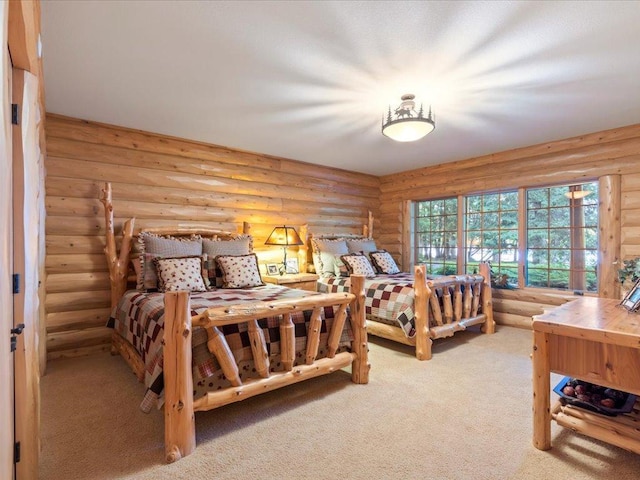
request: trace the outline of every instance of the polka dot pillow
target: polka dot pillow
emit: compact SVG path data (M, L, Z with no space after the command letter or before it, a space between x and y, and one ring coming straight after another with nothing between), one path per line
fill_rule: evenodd
M389 252L385 250L371 252L369 255L371 259L372 263L374 267L378 273L387 274L394 274L401 273L395 261Z
M156 264L159 291L166 292L184 291L195 292L203 292L207 290L202 275L202 260L200 256L193 256L191 257L165 258L156 258L152 261Z
M350 254L340 256L350 275L363 275L368 278L375 277L375 272L368 258L364 254L358 253L354 253Z
M216 263L222 272L223 278L223 284L222 288L247 288L265 285L261 279L258 264L258 260L256 254L249 254L245 255L220 255L215 258Z

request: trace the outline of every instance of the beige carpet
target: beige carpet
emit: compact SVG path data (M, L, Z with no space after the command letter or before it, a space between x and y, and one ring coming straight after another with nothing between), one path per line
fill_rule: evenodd
M162 413L156 410L147 416L136 409L144 391L121 358L104 355L49 362L47 375L42 378L41 480L104 479L341 479L577 479L612 478L627 480L640 478L640 456L553 426L553 449L542 453L531 446L531 332L500 326L495 336L462 331L452 338L435 342L433 360L422 363L414 358L410 348L374 338L370 345L371 375L368 386L353 385L347 372L338 372L215 410L196 414L197 448L194 454L172 465L164 464Z

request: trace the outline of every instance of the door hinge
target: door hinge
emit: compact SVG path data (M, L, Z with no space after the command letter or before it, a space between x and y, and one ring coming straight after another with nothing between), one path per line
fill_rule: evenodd
M17 346L17 335L23 334L22 333L25 327L25 323L22 323L11 329L10 347L10 351L13 352L16 350Z
M18 125L19 123L19 105L17 104L12 104L12 124L14 125Z
M20 442L15 442L14 445L14 463L19 463L20 461L21 454L20 451Z
M20 274L16 273L17 274L13 274L13 294L17 294L20 293Z

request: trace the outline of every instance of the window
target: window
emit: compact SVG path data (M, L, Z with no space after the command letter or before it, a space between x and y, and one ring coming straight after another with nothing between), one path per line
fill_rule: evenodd
M525 284L530 286L589 291L597 292L598 224L598 182L586 184L533 189L527 190L527 237L526 241L527 249Z
M490 193L454 198L414 202L414 256L416 264L426 264L431 274L452 274L458 271L457 264L464 265L466 272L473 272L481 261L490 261L494 273L509 285L597 292L598 230L598 182L536 188L517 191ZM458 215L458 201L464 202L464 215ZM458 231L463 232L462 239L458 235ZM519 205L520 198L525 205ZM463 257L458 259L459 251Z
M457 197L439 200L423 201L414 203L415 235L414 245L415 263L427 265L428 272L432 274L455 274L457 270L457 230L458 226L457 203Z
M494 272L502 275L506 275L510 284L517 286L518 274L518 193L514 191L497 193L476 195L466 197L465 227L465 263L467 272L477 271L478 262L490 262Z

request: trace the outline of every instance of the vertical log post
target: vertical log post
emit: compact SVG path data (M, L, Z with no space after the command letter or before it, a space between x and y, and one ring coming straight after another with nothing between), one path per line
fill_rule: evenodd
M449 324L453 321L453 310L452 299L450 291L450 286L445 284L442 288L443 295L442 297L443 303L443 307L444 323Z
M192 453L196 447L195 424L193 405L192 348L192 332L188 292L167 292L165 297L164 354L163 373L164 371L165 399L164 411L165 419L165 453L167 462L172 463Z
M352 351L357 355L352 364L352 382L359 384L367 384L369 379L370 364L368 360L368 343L366 326L365 307L365 288L364 290L365 277L360 275L352 275L350 278L351 282L350 291L356 297L350 305L350 320L354 337L352 345Z
M481 329L482 333L493 334L495 331L495 322L493 317L492 300L491 280L490 271L490 265L485 262L479 263L479 273L484 277L482 288L482 313L487 317Z
M416 357L420 360L428 360L432 358L431 348L433 344L429 334L429 299L432 293L426 281L426 268L423 264L415 267L414 272L414 280L415 306L414 310L415 316L415 326L416 332L415 336L416 342Z
M321 307L315 307L312 312L308 327L307 336L307 344L305 361L307 365L313 364L318 354L320 339L320 333L322 324L321 311Z
M460 283L455 283L454 290L454 321L459 321L462 317L462 294L461 287Z
M280 323L280 340L281 360L285 371L291 371L293 367L295 356L295 328L293 323L291 314L283 314Z
M598 266L598 288L599 296L605 298L620 298L620 283L618 279L617 271L621 266L621 226L621 175L608 175L599 178L599 189L600 201L598 214L600 219L598 244L600 253Z
M248 334L250 341L255 367L258 374L263 378L269 377L269 372L270 362L266 345L264 334L258 323L257 319L253 319L248 322Z
M463 303L463 309L462 318L469 318L470 316L472 305L472 297L473 283L469 280L464 284Z
M309 247L308 228L308 224L304 224L299 227L299 235L302 241L303 241L303 245L299 246L298 254L299 268L300 273L308 273L308 251Z
M102 194L101 203L103 203L105 216L106 240L106 245L104 251L107 259L111 288L111 308L115 307L118 302L126 290L129 259L132 238L135 221L135 218L128 219L123 226L121 248L118 255L116 244L114 229L114 218L112 200L112 190L111 183L107 182L102 190Z

